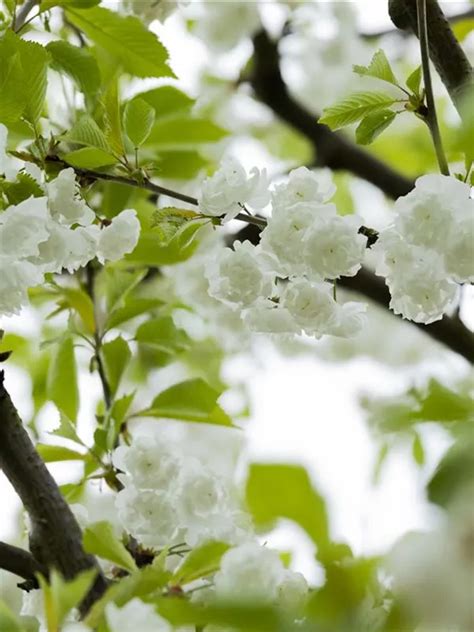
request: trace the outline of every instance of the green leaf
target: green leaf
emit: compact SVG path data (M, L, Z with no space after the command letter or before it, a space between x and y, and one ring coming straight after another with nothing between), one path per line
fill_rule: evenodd
M159 299L137 298L131 297L131 299L126 301L125 305L114 310L114 311L108 318L106 324L107 331L120 325L138 316L152 311L157 308L161 307L164 303Z
M96 169L101 167L115 165L118 161L113 155L95 147L85 147L62 155L61 158L68 164L76 168L89 169Z
M398 86L398 82L384 51L380 48L374 55L368 67L357 65L353 65L353 71L362 76L367 76L379 79L393 85Z
M392 105L398 100L388 94L380 92L362 92L360 93L354 93L339 103L325 109L322 116L318 122L326 125L333 130L335 130L356 122L364 118L368 115L386 109Z
M47 89L47 71L50 58L46 48L35 42L19 39L18 44L18 49L20 53L23 72L23 79L26 83L27 87L26 94L26 105L23 115L33 125L37 124L42 113Z
M181 228L186 225L189 221L197 218L198 216L196 212L185 209L181 209L173 207L164 207L156 210L153 216L152 228L154 229L162 245L169 244L172 239Z
M329 544L329 531L328 518L323 498L314 488L305 469L299 466L274 464L251 464L249 471L246 490L247 504L257 526L269 529L278 518L286 518L294 521L304 529L318 547L318 552L323 551Z
M192 255L198 246L198 242L194 238L197 232L203 225L199 222L193 222L186 225L180 230L175 235L167 244L160 244L160 234L158 230L143 226L138 243L134 251L125 257L125 261L151 266L169 265L185 261Z
M35 179L27 173L19 173L16 182L7 182L3 183L3 186L0 184L10 204L16 205L23 201L24 201L31 197L43 197L45 194Z
M122 131L122 125L120 112L118 86L118 76L115 76L109 83L103 98L104 114L104 130L107 141L114 154L118 156L125 156L125 149Z
M81 453L63 446L46 444L39 443L35 447L45 463L55 462L70 461L78 460L82 461L87 460L90 458L88 454Z
M41 575L39 578L40 588L42 589L44 601L44 608L48 630L59 630L66 617L72 609L78 606L87 594L91 587L97 575L97 569L92 569L84 571L78 575L71 581L65 581L57 571L52 569L49 579L49 584Z
M41 4L41 8L42 12L50 9L56 6L65 7L75 7L84 9L93 7L100 4L101 0L42 0Z
M3 600L0 600L0 629L3 632L24 632L24 629L19 619L10 608L6 604Z
M53 355L48 373L47 386L48 397L54 402L60 411L64 412L69 419L76 423L79 406L79 391L77 381L77 373L73 342L71 336L65 336L57 346Z
M60 290L61 302L60 304L66 308L76 312L79 316L85 328L88 333L94 333L96 328L95 323L94 310L94 306L92 301L88 294L83 290L73 288L61 287Z
M112 526L109 522L101 521L89 525L85 530L83 536L83 544L86 551L87 552L109 561L122 568L131 572L137 570L136 564L132 556L115 534Z
M86 114L81 116L70 131L66 134L64 138L67 141L99 149L111 155L112 151L104 133L91 116Z
M0 121L7 125L19 120L24 110L26 103L26 87L24 81L20 55L17 48L15 39L5 36L0 42L0 57L2 61L0 65Z
M472 487L474 483L474 445L472 429L469 429L467 433L463 434L448 451L439 464L433 476L427 486L428 497L430 501L446 508L452 503L454 499L459 498L462 492L468 492Z
M129 347L126 341L120 336L111 341L106 343L102 347L102 353L105 365L105 369L112 395L115 396L124 373L130 360L132 355Z
M412 449L412 454L415 461L420 467L424 465L425 461L425 453L423 445L419 434L416 432L413 438Z
M163 316L147 321L139 326L136 332L135 339L137 342L144 343L166 353L175 353L189 348L189 339L185 331L176 327L173 320L170 316Z
M127 298L134 288L140 284L146 274L145 270L136 270L130 271L112 267L107 267L104 271L102 279L105 283L106 305L108 314L113 314L116 309L124 305Z
M154 154L153 158L157 175L161 178L168 179L177 179L188 180L194 177L209 164L209 161L203 157L196 151L181 151L160 151Z
M390 110L382 110L382 111L371 114L364 118L360 123L356 130L356 140L358 144L363 145L371 144L385 129L387 129L396 117L397 113Z
M407 86L415 95L419 96L422 76L422 67L418 66L409 76L406 81Z
M152 90L135 95L152 106L155 111L157 119L166 116L176 116L177 113L188 113L194 104L194 100L183 92L172 86L160 86Z
M189 553L184 561L175 572L171 580L172 584L183 585L204 577L214 574L219 568L221 559L224 554L231 547L227 543L215 541L210 541L193 550Z
M173 118L169 117L157 120L152 129L147 141L147 145L151 145L162 148L177 149L182 149L184 148L193 149L197 146L204 144L215 143L227 136L228 132L210 120L202 118L191 118L188 116L177 116Z
M162 418L178 419L186 421L228 426L233 426L232 421L217 403L220 393L211 387L203 380L199 378L177 384L162 392L154 399L149 408L139 413L148 416Z
M60 414L60 422L59 427L49 433L52 435L62 437L83 445L82 441L79 437L77 433L74 425L64 414Z
M94 42L105 49L119 61L127 72L134 76L143 78L154 77L175 76L167 64L168 53L155 34L148 30L144 24L136 17L119 15L119 13L100 7L84 10L68 9L67 14L70 21L87 35Z
M100 89L101 83L101 78L99 68L96 60L92 54L85 48L74 46L63 40L57 40L49 43L46 47L51 56L53 69L66 74L73 79L78 87L91 102L95 99Z
M150 134L152 128L155 121L156 113L152 106L144 100L139 98L135 98L127 103L124 113L124 125L126 134L136 148L140 147L146 140Z
M115 429L116 433L119 433L121 426L125 419L127 415L136 393L131 393L122 397L114 402L111 411L111 416L115 423Z

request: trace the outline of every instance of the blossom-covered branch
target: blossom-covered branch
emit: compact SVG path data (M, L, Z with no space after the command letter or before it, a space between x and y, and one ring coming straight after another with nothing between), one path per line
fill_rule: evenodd
M31 552L38 564L48 568L54 567L61 572L66 579L71 579L86 569L97 568L97 578L91 591L83 605L84 610L104 593L107 585L95 559L84 551L82 544L82 534L78 524L69 506L63 497L57 485L35 448L23 425L15 407L4 385L4 371L0 375L0 466L21 499L23 504L29 515L31 526L29 538Z

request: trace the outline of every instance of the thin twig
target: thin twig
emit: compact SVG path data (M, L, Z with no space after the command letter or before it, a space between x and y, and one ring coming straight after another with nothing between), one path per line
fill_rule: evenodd
M427 105L428 110L425 119L430 131L433 141L440 170L443 175L450 175L449 168L443 148L436 110L436 106L431 77L429 53L428 34L426 10L426 0L417 0L418 31L420 44L423 74Z
M12 26L14 31L17 32L21 30L25 24L29 15L31 11L35 6L35 5L39 4L39 0L26 0L16 14Z

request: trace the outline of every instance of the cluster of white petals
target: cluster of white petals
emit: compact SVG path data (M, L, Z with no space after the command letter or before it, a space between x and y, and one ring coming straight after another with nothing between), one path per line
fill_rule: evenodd
M246 542L226 552L221 560L220 569L214 578L215 591L217 599L227 602L248 603L263 603L279 605L288 611L299 612L304 606L308 592L308 585L303 575L285 568L277 551L270 549L255 542Z
M65 269L72 273L96 257L102 262L118 260L134 249L139 237L140 225L135 210L124 210L102 229L95 223L96 215L80 196L73 168L64 169L52 181L42 184L40 171L30 167L28 175L33 178L37 178L36 183L44 194L40 197L30 197L15 205L7 206L0 214L0 260L2 272L0 283L0 315L16 315L27 302L27 290L42 283L46 273L58 273ZM0 172L11 171L5 151L6 139L6 128L0 124Z
M114 465L124 473L119 476L125 488L117 495L116 504L119 517L125 530L148 547L159 548L183 541L192 546L211 539L225 541L234 544L249 538L250 526L248 516L241 510L237 491L231 478L217 475L202 459L183 454L179 444L167 442L154 436L137 436L131 446L122 446L116 449L113 457Z
M265 170L260 171L254 167L249 176L242 165L235 158L229 157L224 159L219 169L210 177L206 178L202 184L199 199L199 208L204 215L215 217L224 217L224 221L228 221L234 218L242 209L243 205L247 204L255 210L264 208L270 201L268 177Z
M261 26L261 20L257 2L249 2L245 0L227 0L219 2L205 2L193 3L195 11L194 16L196 21L194 29L194 33L205 42L209 48L218 51L227 51L240 43L242 39L252 36Z
M125 10L130 12L139 17L148 24L155 20L163 21L175 11L179 6L189 4L190 0L187 2L184 0L177 1L173 0L124 0L124 6Z
M361 267L368 239L358 232L363 222L356 216L339 216L334 204L329 202L336 189L326 172L316 173L302 167L291 172L285 183L277 185L271 193L272 212L258 246L245 242L212 254L206 269L206 276L209 283L209 295L242 314L242 318L250 330L263 333L286 334L304 334L317 338L323 335L353 336L363 327L365 306L358 303L339 304L335 299L333 282L342 276L354 276ZM243 200L238 187L226 186L223 178L226 168L221 168L216 179L214 214L220 216L229 213L226 199ZM233 161L235 172L241 174L241 167ZM242 189L246 195L245 180L240 175Z
M382 232L374 250L378 256L376 274L385 277L391 293L391 308L406 319L426 324L439 320L449 311L457 297L457 283L470 283L474 281L474 200L470 198L470 186L451 177L440 175L427 175L418 179L414 190L394 203L396 215L393 225Z

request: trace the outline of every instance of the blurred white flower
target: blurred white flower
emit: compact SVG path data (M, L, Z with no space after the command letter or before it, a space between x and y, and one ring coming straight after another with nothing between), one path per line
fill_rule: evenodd
M120 608L113 603L109 603L106 607L106 618L110 632L172 632L172 626L162 617L157 612L155 607L151 604L146 603L135 597L124 606Z
M50 211L53 218L58 222L68 226L79 224L83 226L88 226L95 220L95 214L80 196L74 170L70 167L61 171L55 179L46 185Z
M286 210L295 204L302 202L322 204L330 200L336 191L336 188L334 184L329 170L310 171L307 167L299 167L289 173L289 178L284 184L276 185L272 193L272 203L274 212L279 209Z
M245 37L251 37L259 28L261 24L258 3L236 0L225 0L220 2L204 2L199 5L199 12L196 17L195 34L204 41L207 46L218 51L226 51L234 47Z
M25 260L18 260L0 255L0 314L9 315L19 314L22 306L26 305L28 302L27 290L31 287L38 285L42 282L43 276L38 267Z
M133 251L138 242L140 231L140 224L135 210L128 209L122 211L112 220L111 224L101 230L98 242L97 256L100 262L104 263L104 260L115 261L121 259L124 255Z
M37 198L31 197L16 205L10 206L0 214L0 253L4 256L13 256L17 258L24 258L37 255L40 243L46 241L49 236L48 225L49 215L46 197Z
M332 333L332 331L339 323L338 305L332 296L333 288L329 283L312 283L303 277L289 282L282 294L281 305L288 310L297 325L308 335L318 338L325 334Z

